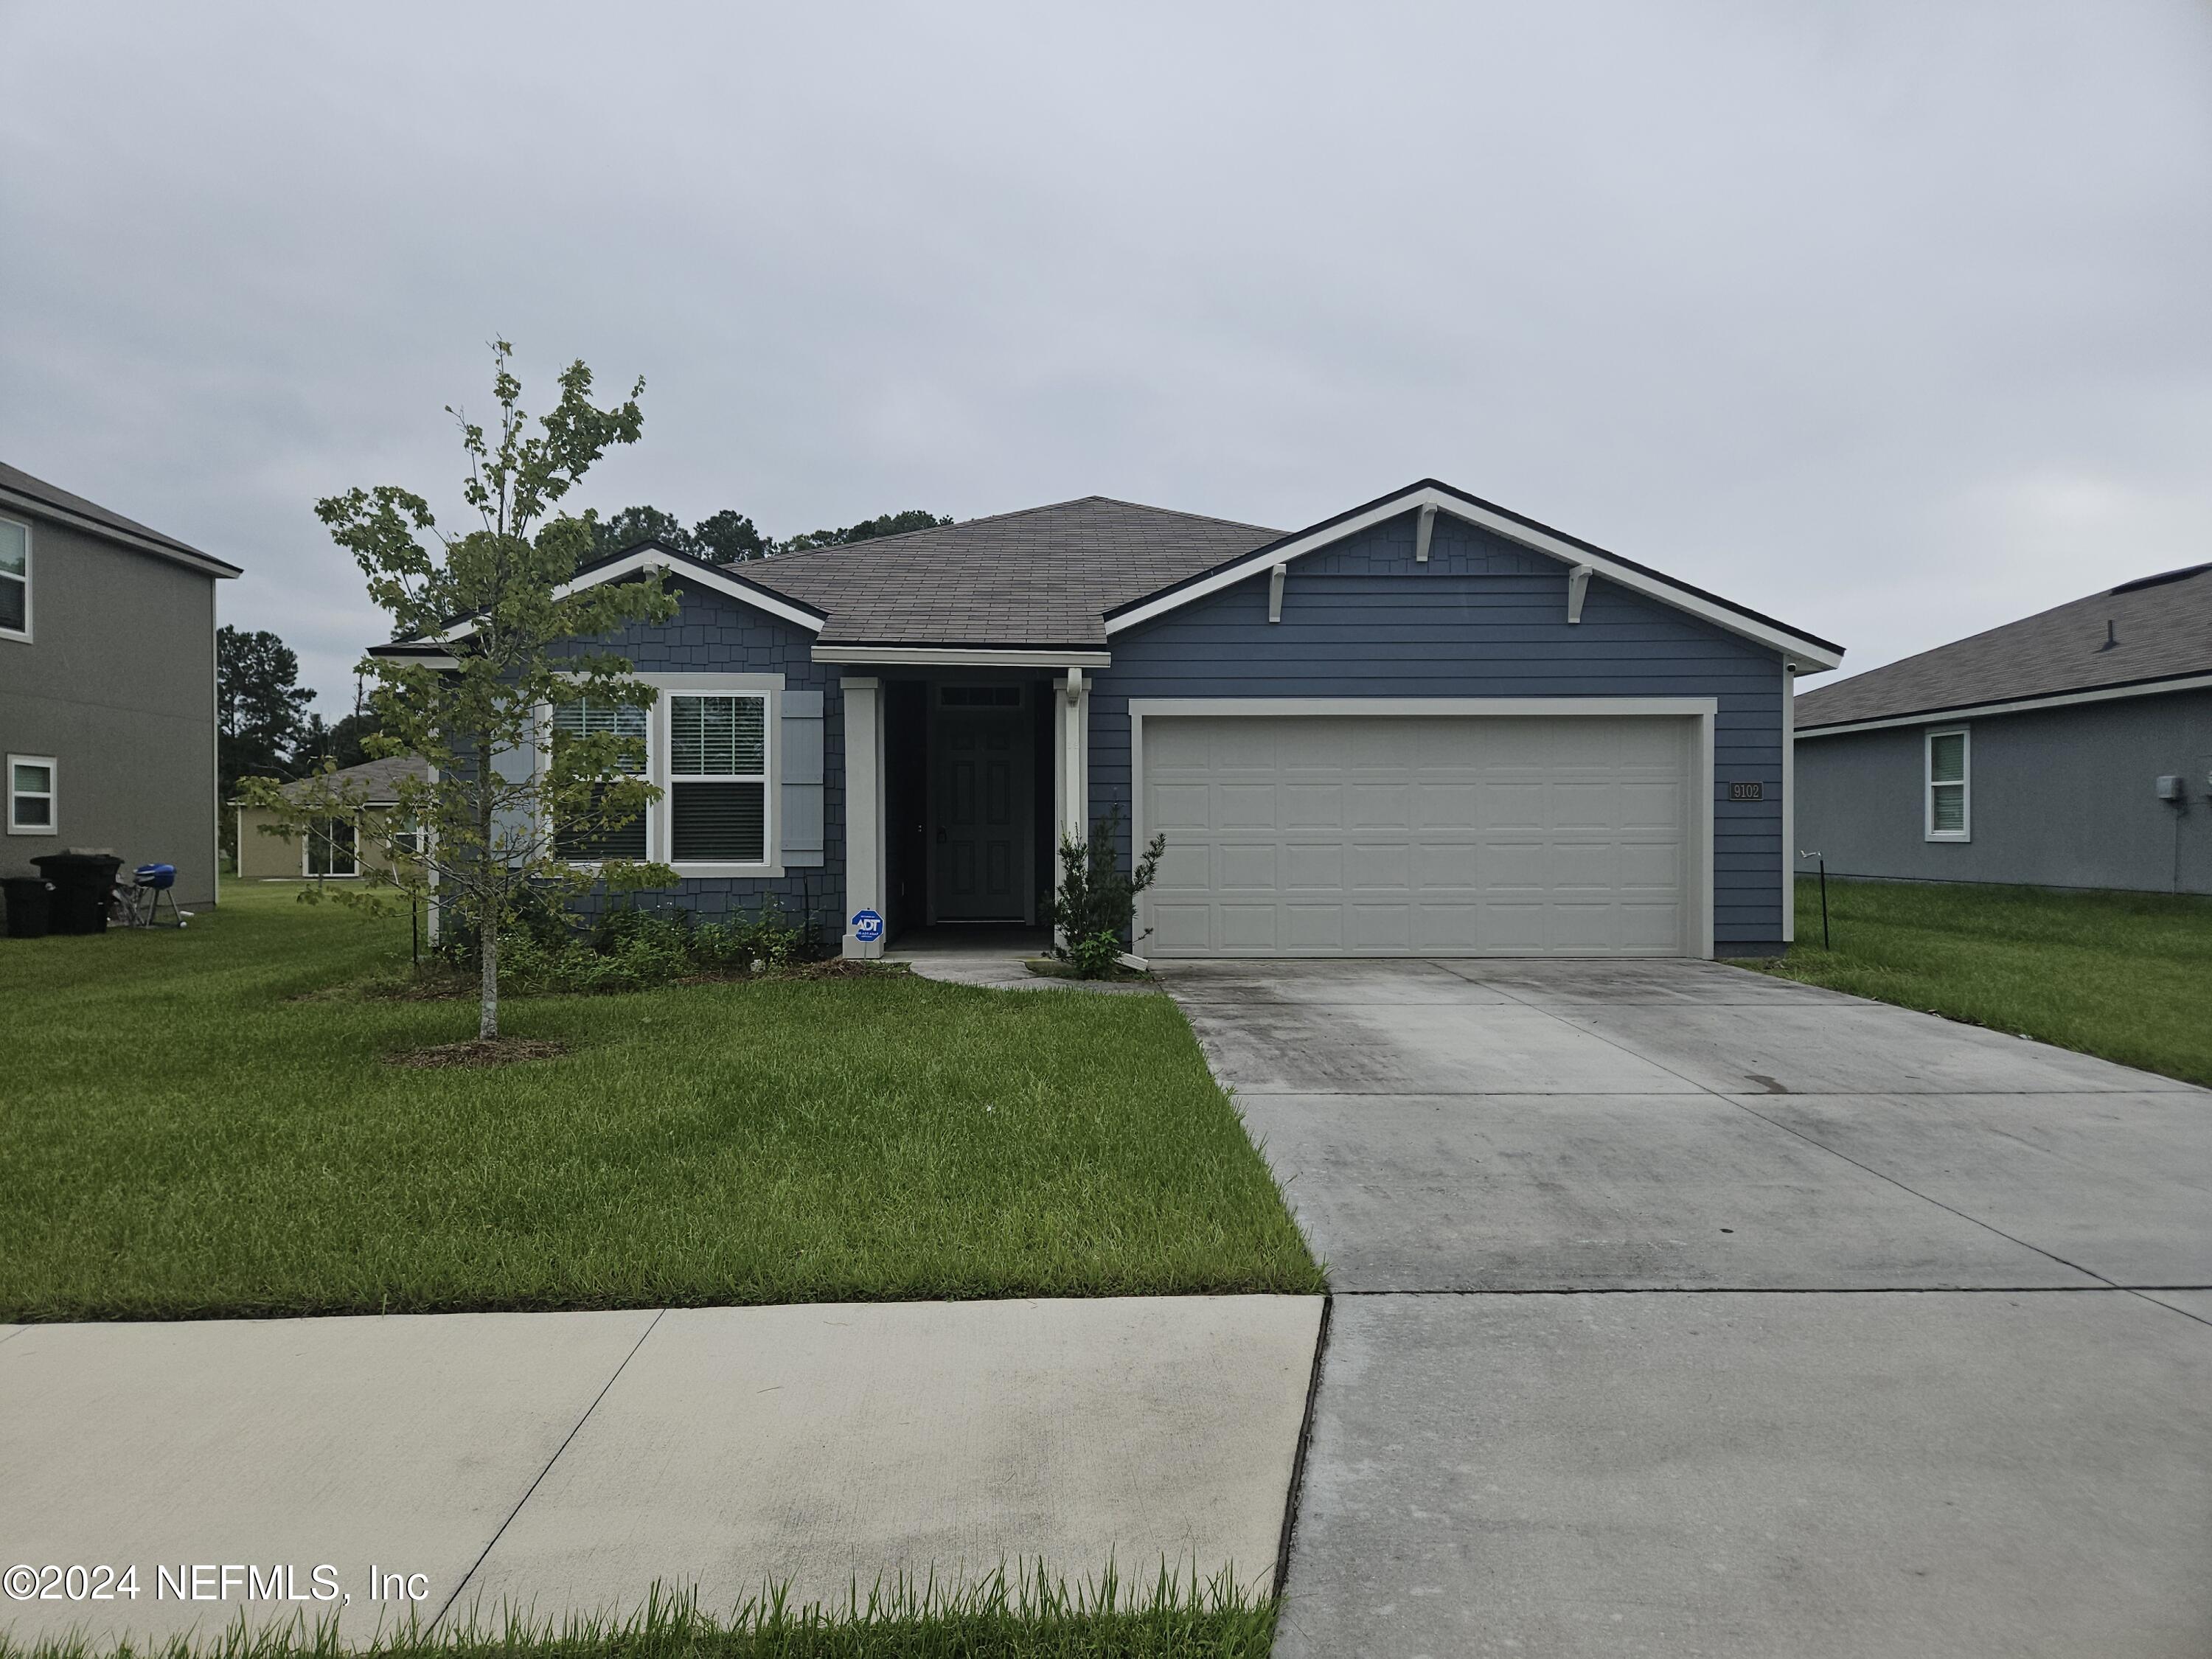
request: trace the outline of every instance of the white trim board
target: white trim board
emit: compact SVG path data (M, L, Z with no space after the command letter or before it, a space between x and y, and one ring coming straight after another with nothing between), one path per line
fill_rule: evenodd
M1406 491L1354 514L1247 556L1187 586L1145 602L1106 621L1109 636L1416 509L1434 508L1558 560L1571 568L1583 566L1619 585L1780 652L1801 666L1829 670L1841 665L1842 652L1760 622L1660 579L1430 484Z
M811 653L813 660L824 663L901 666L980 666L1065 668L1109 666L1111 654L1103 650L1019 647L886 646L817 643Z
M35 525L27 519L0 515L23 532L24 568L21 579L23 588L24 623L21 629L0 627L0 641L28 644L34 642L36 570L37 556Z
M683 580L697 583L817 634L827 623L827 617L745 580L728 574L718 568L673 559L663 550L640 548L603 566L595 567L556 591L562 598L580 587L597 586L653 568Z
M1797 742L1871 731L1924 726L1938 726L2020 713L2196 690L2212 690L2212 672L2094 690L1866 720L1795 731Z
M666 551L649 546L640 548L608 563L593 568L555 589L556 598L565 598L581 588L600 586L654 568L678 580L697 584L817 635L826 624L828 617L718 568L672 557ZM453 643L472 637L477 623L468 618L433 635L371 649L370 654L403 659L417 654L415 649L392 649Z
M1628 717L1694 720L1688 783L1694 798L1684 830L1688 883L1686 955L1709 959L1715 956L1716 735L1717 698L1709 697L1228 698L1133 698L1128 702L1132 847L1146 845L1143 722L1148 718L1289 717L1377 717L1497 718ZM1140 911L1140 923L1149 920L1147 909Z

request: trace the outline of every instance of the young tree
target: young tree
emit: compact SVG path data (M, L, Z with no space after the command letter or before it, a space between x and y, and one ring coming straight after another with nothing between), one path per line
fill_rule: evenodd
M500 930L527 896L571 897L602 880L614 889L672 884L674 872L637 858L600 855L659 792L643 781L644 744L622 711L648 708L655 692L630 675L629 662L588 642L635 621L665 622L678 607L657 577L567 590L570 575L592 552L592 523L553 509L609 447L638 440L642 379L620 406L601 409L591 402L592 373L579 361L562 374L558 404L530 433L507 341L494 343L496 422L491 433L453 409L471 467L462 494L477 522L459 535L439 532L424 498L387 485L321 500L316 512L363 570L370 596L392 618L396 638L447 644L452 665L380 656L364 660L378 731L364 745L380 757L415 752L431 763L431 778L401 780L386 825L389 872L363 863L365 883L426 895L434 878L441 902L475 933L480 970L479 1037L497 1038ZM294 835L334 817L364 823L361 791L330 781L329 769L288 797L264 785L253 794Z

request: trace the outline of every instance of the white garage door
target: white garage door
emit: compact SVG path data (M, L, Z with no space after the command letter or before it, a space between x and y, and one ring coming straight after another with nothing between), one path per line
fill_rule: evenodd
M1181 716L1146 718L1142 729L1143 833L1164 833L1168 847L1146 908L1153 933L1139 949L1150 956L1674 955L1691 951L1692 719L1632 716Z

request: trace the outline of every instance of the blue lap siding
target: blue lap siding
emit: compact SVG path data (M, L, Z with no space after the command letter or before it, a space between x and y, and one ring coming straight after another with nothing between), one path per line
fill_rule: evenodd
M1095 672L1091 708L1091 804L1096 815L1120 807L1126 831L1132 815L1128 701L1134 696L1408 697L1715 696L1718 704L1715 738L1714 922L1717 954L1773 949L1781 939L1782 659L1777 652L1599 578L1590 582L1579 624L1566 623L1566 567L1481 529L1439 514L1426 566L1414 562L1415 515L1408 513L1291 564L1279 624L1267 622L1268 578L1263 574L1113 638L1111 665ZM1762 783L1763 800L1729 802L1729 784Z
M753 915L772 896L788 920L809 918L819 941L833 946L842 935L845 862L843 726L839 670L811 660L812 633L708 588L684 584L679 578L670 583L682 606L677 617L662 624L637 624L592 642L592 647L618 653L640 673L720 672L781 673L787 690L815 690L823 694L823 862L819 867L796 869L774 878L712 878L685 879L674 890L637 895L640 907L675 902L708 919ZM598 890L577 907L586 915L633 901Z

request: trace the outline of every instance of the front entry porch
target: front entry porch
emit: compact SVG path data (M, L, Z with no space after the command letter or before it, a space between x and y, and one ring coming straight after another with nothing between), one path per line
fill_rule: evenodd
M963 934L994 951L1017 937L1024 951L1043 949L1060 831L1081 832L1082 724L1089 711L1083 677L951 664L940 669L907 665L848 677L843 683L848 788L848 915L879 915L880 928L848 920L844 954L874 958L894 943L955 948Z

